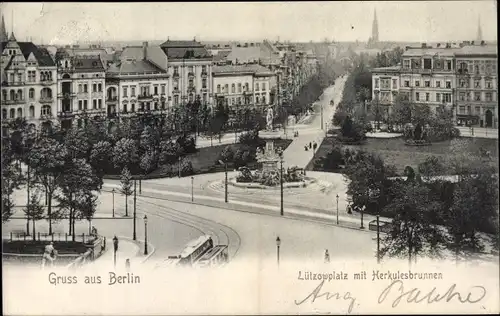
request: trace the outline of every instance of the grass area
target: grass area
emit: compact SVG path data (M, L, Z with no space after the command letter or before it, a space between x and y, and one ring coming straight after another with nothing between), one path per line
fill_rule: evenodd
M464 145L460 150L461 154L464 150L479 159L480 147L490 152L493 158L492 165L498 165L498 147L496 139L476 138L462 138L434 143L429 146L406 146L403 139L400 137L390 139L368 138L364 144L360 145L339 145L342 147L347 147L357 149L361 149L370 152L376 152L382 157L387 164L391 164L396 166L398 173L402 174L405 167L409 165L415 168L429 156L434 155L440 157L445 161L457 153L457 148L456 144L461 141ZM335 144L341 144L333 137L327 137L320 145L313 159L307 166L307 170L313 170L314 161L326 155Z

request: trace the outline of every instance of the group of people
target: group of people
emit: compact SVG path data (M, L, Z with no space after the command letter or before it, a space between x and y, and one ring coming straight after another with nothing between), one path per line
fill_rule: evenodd
M309 142L309 145L306 144L304 147L306 152L307 151L310 149L313 149L315 152L317 148L317 143L315 142Z

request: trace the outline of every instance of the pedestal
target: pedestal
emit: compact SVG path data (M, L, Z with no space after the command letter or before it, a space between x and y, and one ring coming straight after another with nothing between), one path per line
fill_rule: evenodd
M262 170L263 172L267 172L274 171L278 169L277 165L278 163L278 161L263 161L262 164Z

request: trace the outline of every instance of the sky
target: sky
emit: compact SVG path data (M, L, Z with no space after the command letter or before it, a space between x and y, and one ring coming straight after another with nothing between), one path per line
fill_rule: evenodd
M4 17L9 35L13 27L16 38L21 41L30 38L36 43L51 44L68 44L95 41L156 40L177 39L207 41L278 39L303 42L328 40L343 41L366 41L371 34L374 11L376 9L379 27L379 37L380 41L430 42L472 40L476 38L479 18L484 40L497 40L496 1L470 1L389 1L303 2L171 3L85 3L81 2L63 3L0 3L0 10Z

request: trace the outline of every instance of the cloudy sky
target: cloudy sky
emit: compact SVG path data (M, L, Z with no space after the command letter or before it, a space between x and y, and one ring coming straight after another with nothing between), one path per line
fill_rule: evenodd
M4 3L0 4L8 32L13 29L18 40L26 40L29 36L35 42L59 44L101 40L142 40L191 39L196 36L197 40L257 40L265 38L298 41L321 40L325 38L341 41L366 41L370 35L375 8L378 16L380 40L430 42L452 40L473 40L476 36L479 16L484 40L497 40L496 1L431 1L379 2L375 1L323 2L297 2L291 3L277 2L224 3Z

